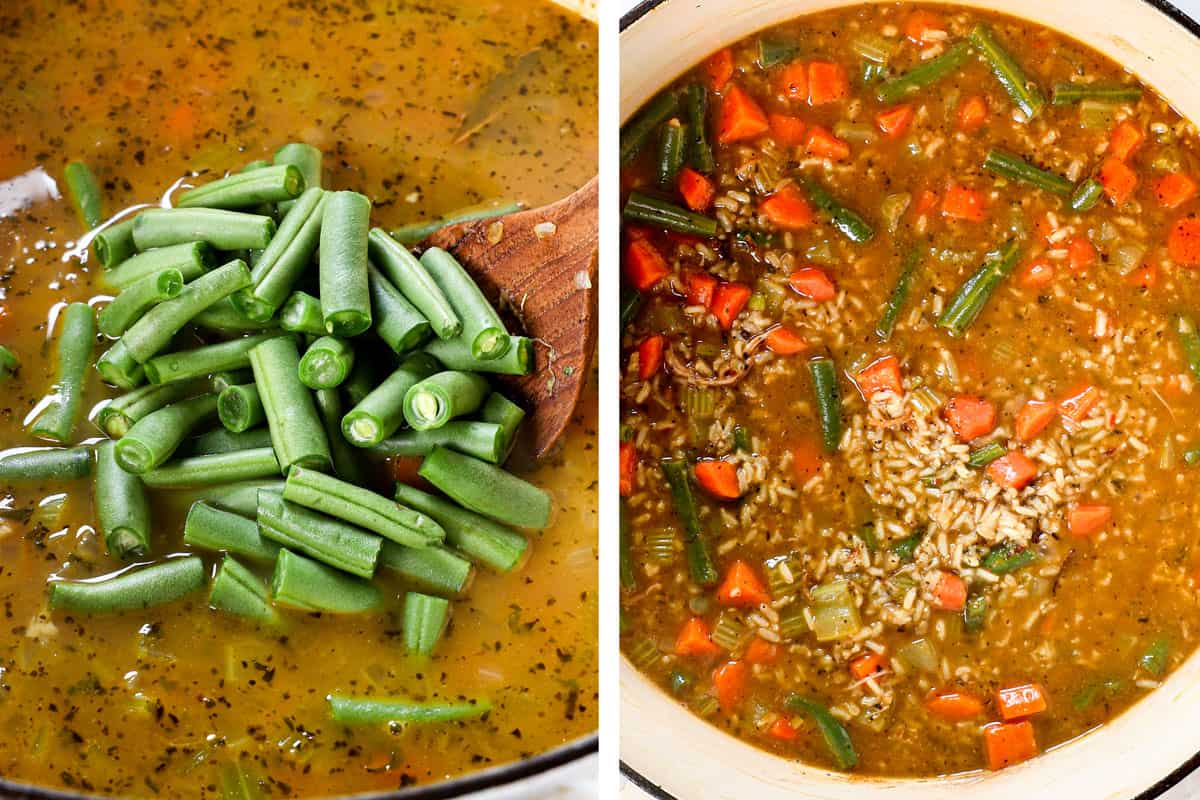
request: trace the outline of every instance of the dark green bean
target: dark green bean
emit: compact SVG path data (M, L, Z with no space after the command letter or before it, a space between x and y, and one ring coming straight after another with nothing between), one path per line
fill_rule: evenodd
M247 317L257 320L269 320L287 299L301 276L309 267L313 254L317 250L328 193L318 188L309 188L295 203L284 218L278 230L254 265L251 275L253 284L251 288L240 291L233 296L233 302Z
M142 609L171 602L187 595L205 583L206 572L202 560L197 557L177 558L96 581L61 581L50 584L50 605L54 608L62 608L85 613L98 613Z
M280 615L271 604L268 588L257 576L230 556L226 556L215 574L210 591L209 602L212 607L272 627L278 626L281 622Z
M70 197L82 222L89 230L97 227L104 221L103 198L100 187L94 175L88 166L81 162L69 162L64 169L64 177Z
M122 338L112 344L100 357L96 363L96 369L106 383L128 390L132 389L143 383L146 378L144 367L132 357Z
M421 463L418 474L464 507L502 523L525 528L544 529L549 523L551 504L549 495L538 487L492 464L444 447L436 447Z
M660 130L659 148L656 165L659 187L666 189L674 189L676 180L687 155L688 133L687 127L672 117Z
M643 298L640 292L631 286L622 284L620 296L620 308L621 330L623 331L635 318L642 305Z
M53 390L46 404L28 429L32 436L64 442L71 439L81 414L82 396L86 376L91 363L97 332L94 312L87 303L70 303L62 314L62 323L57 342L57 375Z
M373 453L386 456L425 456L437 446L445 446L495 464L502 463L507 453L507 441L504 430L500 424L478 421L451 421L439 428L427 431L401 430L370 448Z
M428 248L421 256L420 263L428 272L449 301L462 325L462 333L457 337L470 344L470 350L474 358L486 361L497 359L505 355L511 344L507 329L492 305L474 280L451 254L439 248Z
M1015 268L1020 251L1016 239L1007 242L998 250L990 254L985 262L960 288L948 304L937 322L938 326L944 328L953 336L961 336L977 317L996 288Z
M329 443L334 473L340 478L351 483L360 485L367 482L364 472L361 456L346 440L341 432L341 423L343 416L343 407L339 390L333 389L323 389L314 392L314 401Z
M464 371L512 375L526 375L532 371L535 361L533 341L527 337L514 335L510 337L510 347L503 356L493 359L482 360L475 357L471 352L469 344L463 336L449 340L433 339L425 344L424 351L433 356L448 369Z
M1085 212L1091 210L1104 195L1104 186L1094 178L1089 177L1080 183L1069 198L1069 207L1075 212Z
M111 269L135 254L136 248L133 237L134 218L128 218L119 222L113 223L94 233L91 243L92 251L105 269Z
M823 445L827 452L836 452L839 448L842 435L841 401L836 367L831 358L821 357L808 361L822 432Z
M306 189L304 176L296 166L289 164L279 164L272 166L234 173L212 182L186 191L177 198L175 205L179 208L245 209L259 205L293 200Z
M430 657L441 639L449 619L449 602L443 598L412 591L406 593L404 602L403 631L405 651L410 655L421 657Z
M404 420L415 430L423 431L439 428L451 419L471 414L479 408L490 392L490 387L486 378L475 373L449 370L437 373L428 377L409 388L404 396L403 407Z
M218 396L217 409L221 423L227 430L239 433L260 425L266 421L266 414L256 384L250 383L226 387Z
M175 269L166 269L154 275L148 276L130 285L119 293L109 305L100 312L98 319L100 332L111 338L119 337L150 308L157 304L178 296L182 291L184 284L182 273Z
M499 572L508 572L515 568L528 548L528 543L524 537L508 528L485 517L467 510L453 503L404 484L396 484L395 495L398 502L426 514L440 524L445 529L446 543L472 561L483 564Z
M203 241L220 250L264 249L275 234L275 221L266 216L226 210L202 208L153 208L142 211L134 220L133 239L139 251L190 242Z
M473 568L469 561L441 546L430 546L418 548L405 547L384 539L379 557L378 567L392 570L407 580L431 592L450 597L459 596L465 589L473 576Z
M136 422L117 443L115 453L117 462L127 471L140 475L163 464L176 450L193 428L217 416L217 396L206 394L166 406L151 413Z
M1142 93L1141 87L1132 85L1116 85L1078 84L1062 82L1054 84L1052 95L1052 105L1065 105L1086 100L1093 100L1111 103L1136 103L1141 99Z
M708 123L708 90L702 83L693 83L687 87L685 99L688 119L689 146L688 151L689 161L692 167L702 173L711 173L715 168L715 161L711 147L708 141L707 129Z
M295 291L288 299L279 311L279 319L280 327L286 331L316 336L326 335L320 308L320 300L302 291Z
M907 302L911 289L911 285L920 262L921 249L917 248L912 248L905 257L901 267L900 274L886 303L879 322L875 331L880 340L886 342L891 338L900 314Z
M313 470L296 468L289 474L283 494L284 499L366 529L398 544L413 547L422 547L442 541L446 535L444 528L426 515L408 508L384 496Z
M358 404L378 386L379 382L376 366L372 358L356 358L356 362L347 380L341 388L345 393L347 400L352 406Z
M795 694L791 694L785 701L784 705L789 711L807 714L813 718L836 765L843 770L850 770L858 763L858 757L851 738L843 725L824 706Z
M622 215L627 219L682 233L712 238L718 234L718 224L715 219L695 213L676 205L640 192L634 191L629 194Z
M141 280L166 270L174 269L179 271L185 282L194 280L208 271L213 265L213 250L207 243L196 241L149 250L135 255L101 275L103 284L120 289L126 288Z
M660 470L667 483L675 512L683 526L685 538L685 544L691 580L699 586L714 586L719 580L699 519L688 475L689 470L685 461L665 459L660 462Z
M1033 119L1040 111L1046 101L1035 83L1031 81L1013 57L999 42L990 28L982 24L975 27L970 34L970 42L982 55L997 79L1027 119Z
M260 534L294 552L301 553L342 571L365 578L373 576L381 545L381 539L343 521L319 514L271 492L264 491L259 494L257 518Z
M977 633L982 630L986 622L989 602L987 596L982 594L971 594L966 601L963 611L963 618L964 628L967 633Z
M96 468L93 497L100 530L110 555L123 560L142 558L150 552L151 514L144 488L140 479L120 466L115 456L115 443L111 440L100 443L96 449Z
M256 320L251 319L235 305L231 297L226 297L198 313L191 321L193 325L226 334L273 330L278 328L278 319Z
M243 450L249 450L272 447L269 429L265 426L238 433L229 431L223 427L210 431L185 442L177 452L181 455L195 456L208 455L215 455Z
M993 147L987 152L983 165L985 169L1008 179L1028 184L1063 197L1070 196L1075 187L1072 182L1060 176L1039 168L1017 155Z
M1004 542L991 548L980 562L981 567L995 574L1000 575L1011 573L1031 564L1037 560L1037 553L1032 547L1020 547L1010 542Z
M115 398L98 410L95 416L95 422L98 427L112 438L121 438L134 423L148 414L164 406L182 399L192 394L196 387L186 382L179 382L161 386L153 385L144 386Z
M38 480L57 481L83 478L92 473L92 447L80 446L70 448L48 447L19 447L0 451L0 481L25 481Z
M321 225L319 255L320 297L326 332L343 338L358 335L371 327L372 319L369 286L367 246L371 205L367 196L351 191L330 192L324 211Z
M924 63L908 72L885 81L877 88L876 97L880 102L889 105L898 102L910 94L927 87L957 71L970 54L970 48L967 42L960 42L951 46L938 57Z
M427 322L434 334L443 339L452 339L462 332L463 325L452 305L423 264L402 245L397 242L380 228L370 230L368 237L369 256L382 274L416 309Z
M254 480L208 487L194 491L193 496L198 500L215 506L220 510L237 514L255 526L255 533L257 537L257 528L253 518L257 515L257 497L260 490L282 493L284 486L284 480ZM275 550L271 551L265 558L269 560L274 560ZM223 526L212 535L222 536ZM214 549L229 549L224 547L213 545Z
M405 397L410 389L439 370L439 366L434 358L424 353L417 353L406 358L394 372L349 411L342 420L341 429L346 440L358 447L369 447L377 444L399 428L404 418Z
M863 217L845 205L815 180L808 179L803 182L805 190L814 207L828 218L830 223L848 239L856 243L864 243L874 237L874 229Z
M250 359L257 385L266 413L274 447L280 466L285 474L295 465L327 470L331 465L331 457L324 429L317 414L311 392L301 383L298 375L299 357L295 342L291 336L282 336L261 343L250 352Z
M678 111L679 98L674 92L666 91L653 98L637 115L622 127L620 134L620 161L622 166L628 165L641 150L657 128Z
M4 382L19 370L20 366L20 362L17 356L6 346L0 345L0 383Z
M331 389L341 385L350 374L355 358L354 349L348 341L331 336L322 336L311 343L300 360L298 370L299 378L304 385L312 389Z
M300 171L303 177L306 190L322 186L322 152L318 148L305 143L293 142L281 146L274 154L273 163L277 165L284 164L291 164L296 166ZM279 212L286 215L294 204L296 200L286 200L278 203Z
M205 501L197 501L191 505L184 526L183 539L186 544L192 547L230 553L261 562L274 562L281 547L273 541L262 537L256 521L232 512L218 508ZM273 484L252 484L252 500L249 509L252 514L257 513L258 493L261 489L274 485L283 486L281 481Z
M364 613L378 608L383 602L383 597L378 588L368 581L348 575L285 549L279 552L272 581L272 595L277 604L301 610L334 613Z
M142 475L143 483L153 488L171 488L212 485L245 481L278 476L281 470L272 448L266 447L213 454L195 455L178 459Z
M250 352L262 343L281 337L275 333L264 333L230 340L216 344L159 355L145 362L145 375L152 384L167 384L191 379L223 371L242 369L250 365Z
M424 317L382 273L373 266L368 265L369 283L374 324L373 332L395 352L401 354L412 350L429 338L431 330L429 323Z
M992 442L973 451L969 454L967 465L976 468L981 468L985 467L989 464L1007 453L1007 448L1002 444L998 442Z

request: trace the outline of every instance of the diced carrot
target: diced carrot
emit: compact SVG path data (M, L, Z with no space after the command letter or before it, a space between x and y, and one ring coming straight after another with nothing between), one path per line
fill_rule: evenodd
M1015 433L1019 441L1024 442L1030 441L1049 426L1058 414L1058 410L1055 404L1051 402L1038 400L1028 400L1016 415L1015 424Z
M930 43L934 39L926 40L925 36L928 31L934 31L943 32L947 30L944 20L938 15L932 12L924 10L916 10L907 17L904 24L904 32L907 39L920 46Z
M631 442L621 442L619 449L619 492L621 497L627 497L632 494L635 475L637 455L635 445Z
M1154 184L1154 191L1160 205L1166 208L1175 208L1193 198L1197 192L1197 183L1188 175L1181 172L1177 172L1168 174L1157 179Z
M759 211L778 227L793 230L798 230L811 226L815 219L815 214L807 199L793 183L787 183L759 203Z
M925 697L925 706L929 712L945 720L957 722L975 718L984 712L984 705L980 698L969 692L948 687L932 688Z
M1139 289L1148 290L1153 288L1157 285L1159 277L1159 269L1156 263L1146 263L1127 273L1124 277L1126 283L1131 286Z
M1093 266L1098 260L1098 253L1095 247L1085 235L1072 237L1067 245L1068 257L1068 266L1072 272L1081 273Z
M742 607L757 606L770 601L770 596L754 569L747 561L736 560L728 569L717 591L717 598L723 605Z
M721 92L733 77L734 71L734 62L733 53L730 48L725 48L710 56L705 62L704 68L708 78L708 84L711 89L717 92Z
M906 132L914 117L914 111L911 104L902 104L893 108L879 112L876 116L876 124L881 133L889 137L894 138L901 136Z
M692 272L687 274L685 279L687 291L686 301L689 306L702 306L707 309L711 308L715 290L718 284L718 278L706 272Z
M768 665L773 664L778 660L779 650L777 645L755 636L747 647L743 656L744 660L751 664Z
M957 115L957 121L958 129L967 132L973 132L979 129L986 122L989 111L989 107L985 98L979 95L974 95L964 99L958 106Z
M1003 487L1021 489L1028 485L1037 475L1038 471L1035 463L1020 451L1009 451L1007 454L991 462L986 469L987 475L995 482Z
M836 295L836 289L833 282L823 270L815 267L803 267L792 272L789 278L789 284L800 295L818 302L825 302L833 299Z
M677 179L677 187L680 194L689 208L697 212L703 212L707 210L712 201L715 194L715 188L712 182L704 175L688 167L684 167L680 172Z
M983 729L985 748L989 769L998 770L1028 760L1038 753L1033 726L1028 720L1008 723L998 722L985 725Z
M768 735L775 739L782 741L794 741L798 736L798 732L791 724L788 719L781 717L774 722L768 730Z
M1034 231L1035 239L1041 240L1049 243L1052 236L1058 229L1055 221L1052 221L1051 215L1047 213L1036 218L1034 222Z
M1110 134L1109 145L1109 153L1114 157L1122 161L1126 161L1136 148L1140 145L1144 138L1144 134L1138 127L1128 120L1124 120L1117 125Z
M1122 161L1114 157L1108 157L1102 164L1096 176L1104 188L1105 193L1112 200L1115 205L1120 206L1129 199L1137 185L1137 175L1131 168Z
M1025 288L1043 288L1053 283L1055 276L1055 270L1053 264L1047 259L1039 257L1032 260L1025 264L1018 273L1017 280L1018 284Z
M967 587L962 578L952 572L942 571L939 576L932 592L935 607L949 611L960 611L964 608L967 595Z
M894 355L889 355L878 358L859 371L855 377L855 382L865 398L870 402L877 394L888 393L898 396L903 396L904 392L902 374L899 360Z
M1025 718L1043 711L1048 707L1044 689L1037 683L1028 683L999 689L997 693L997 707L1003 720L1007 722L1012 720Z
M678 634L675 645L675 654L681 656L705 656L720 653L720 647L711 641L709 628L701 617L692 617L684 623Z
M388 474L393 481L410 485L424 485L424 479L419 475L418 471L423 461L423 456L396 456L388 459Z
M644 381L650 380L662 367L665 341L664 336L656 333L645 338L638 346L639 362L639 380Z
M802 61L797 60L789 63L778 72L775 79L776 92L789 100L796 101L807 101L809 91L808 80L808 66Z
M929 189L924 189L918 195L914 207L914 213L919 216L933 210L938 205L938 197L936 193Z
M961 441L967 442L991 432L996 426L996 408L990 401L976 396L960 395L951 398L946 405L943 413L946 420Z
M984 194L980 191L960 185L954 184L947 188L942 201L942 207L943 215L950 218L971 221L983 221L986 215Z
M849 661L849 670L852 677L855 681L861 681L882 671L885 661L882 655L873 651L869 651Z
M787 356L799 354L809 349L806 341L791 329L781 324L768 331L765 341L767 348L778 355Z
M731 84L720 105L717 142L724 144L754 138L761 135L769 130L769 124L765 114L757 102L744 90L736 84Z
M665 259L653 244L643 239L638 239L631 242L627 250L625 265L626 276L634 287L641 291L646 291L652 288L671 271Z
M163 122L163 131L169 137L175 140L185 140L193 138L195 132L196 122L195 110L189 104L180 104L172 112Z
M1058 402L1058 409L1061 414L1076 423L1082 422L1101 399L1100 389L1094 385L1085 382L1078 384L1071 389Z
M802 485L820 472L824 463L824 453L822 443L814 436L807 436L798 440L791 448L793 471L798 483Z
M746 690L747 670L743 661L731 661L717 667L713 673L712 679L721 711L728 713L736 709L744 701Z
M1194 217L1186 217L1177 221L1170 231L1167 244L1169 257L1175 262L1185 266L1200 266L1200 218Z
M830 130L818 125L812 125L809 130L805 146L808 154L836 161L848 158L850 154L850 147L847 142L837 137Z
M741 493L736 468L732 463L722 460L708 460L696 462L695 473L697 481L709 494L718 499L728 500L737 499Z
M720 283L714 291L711 311L717 319L722 328L726 330L731 329L734 321L744 308L753 293L750 287L741 283Z
M1109 505L1097 503L1080 503L1073 506L1068 512L1068 530L1073 536L1082 537L1090 536L1099 532L1108 525L1112 518L1113 510Z
M808 64L808 75L809 105L816 106L845 99L849 94L849 81L846 69L842 65L830 62L814 61Z
M771 134L778 144L791 147L803 144L806 125L803 120L795 116L776 113L769 113L768 118Z

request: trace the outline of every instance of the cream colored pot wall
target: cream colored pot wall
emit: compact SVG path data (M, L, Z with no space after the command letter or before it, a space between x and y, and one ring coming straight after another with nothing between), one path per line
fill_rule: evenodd
M1157 690L1108 725L1025 764L994 773L938 781L854 779L778 758L749 746L696 719L622 660L621 671L621 754L624 761L656 785L684 800L769 800L786 797L792 800L877 800L1032 800L1039 797L1060 800L1127 800L1145 792L1200 751L1200 659L1191 658ZM1200 40L1157 9L1140 0L992 0L963 0L962 4L1011 13L1066 32L1119 61L1156 88L1189 118L1200 119ZM625 119L667 82L713 51L765 27L808 13L853 4L826 0L668 0L625 29L621 37L621 114Z

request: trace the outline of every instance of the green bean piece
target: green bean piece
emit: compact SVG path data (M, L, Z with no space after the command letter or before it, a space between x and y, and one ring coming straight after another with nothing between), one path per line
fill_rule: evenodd
M619 505L619 580L622 591L629 593L637 591L638 585L634 565L632 534L628 506L625 498L620 498Z
M395 499L400 503L428 515L444 528L447 544L470 560L502 573L510 572L519 564L528 548L528 542L523 536L500 524L448 501L404 484L396 484Z
M274 541L291 551L301 553L339 570L365 578L373 576L381 545L381 539L343 521L317 513L302 506L285 500L281 495L262 490L258 499L257 519L260 533L264 538Z
M843 425L841 411L841 400L836 367L831 358L819 357L809 361L809 368L821 427L823 444L826 451L832 453L839 449L842 436Z
M328 193L318 188L310 188L303 193L284 217L276 233L255 264L251 273L252 287L240 291L233 296L233 303L248 317L255 320L269 320L291 294L296 283L308 268L313 255L318 247Z
M374 446L397 430L403 422L406 395L412 387L439 371L439 366L434 358L424 353L417 353L405 359L393 373L350 410L342 420L341 429L346 440L358 447Z
M69 162L64 169L64 177L69 195L75 207L80 219L89 230L97 227L104 221L103 198L100 187L90 168L83 162Z
M146 377L144 367L133 358L123 339L118 339L102 354L96 363L96 368L104 381L109 384L127 390L134 389L145 381Z
M793 42L769 38L760 38L758 42L758 64L764 70L791 60L795 57L799 50L798 46Z
M176 208L243 209L263 204L276 203L297 198L306 189L304 176L296 166L289 164L280 164L247 171L238 172L184 192L176 199Z
M234 554L259 562L273 562L281 549L277 543L261 536L256 520L216 507L205 500L192 503L185 521L183 540L188 546ZM253 514L257 513L258 492L274 485L282 486L282 482L248 484L253 488L246 490L253 498L248 510Z
M141 387L115 398L100 408L95 415L95 424L112 438L121 438L133 424L148 414L164 406L185 398L193 393L197 387L185 382L179 382L162 386L150 385Z
M550 496L542 489L488 462L442 447L436 447L421 463L418 474L464 507L502 523L524 528L543 529L549 524L551 505Z
M1109 103L1136 103L1141 99L1142 91L1140 86L1123 85L1079 84L1064 82L1054 84L1051 101L1052 105L1065 105L1088 100L1094 100Z
M803 183L806 192L813 205L828 218L829 222L848 239L855 243L864 243L874 237L874 229L864 218L837 199L815 180L807 179Z
M688 133L687 126L681 123L678 119L672 118L660 129L659 146L656 166L659 187L665 189L674 189L676 180L687 156Z
M122 290L148 277L159 274L165 270L178 270L185 282L193 281L213 267L213 249L205 242L193 241L144 251L124 260L113 268L102 274L101 279L104 284Z
M1170 653L1170 642L1164 638L1158 638L1151 643L1138 659L1138 666L1154 677L1160 677L1165 673L1168 666Z
M417 592L406 592L404 606L403 633L405 650L409 655L421 657L431 657L446 628L449 618L449 603L446 599Z
M997 175L1042 189L1058 196L1069 197L1075 189L1074 184L1065 178L1035 166L1019 156L993 147L986 155L983 167Z
M361 457L345 439L341 432L341 421L343 417L343 408L340 392L334 389L324 389L314 392L314 402L329 444L334 473L339 477L351 483L360 484L366 483Z
M257 528L254 519L257 514L257 495L260 490L282 493L285 481L278 479L272 480L253 480L207 487L196 490L192 494L197 502L204 502L222 511L234 513L255 525L255 533L257 537ZM266 560L273 560L275 554L273 549ZM223 547L213 545L213 549L228 549Z
M964 629L968 633L977 633L982 630L986 623L989 603L987 596L982 594L971 594L964 605L963 614Z
M150 359L145 365L145 375L152 384L168 384L197 378L218 372L241 369L250 366L250 353L261 344L281 337L276 333L264 333L160 355Z
M388 540L383 540L378 563L379 567L394 571L406 580L414 583L428 591L447 597L456 597L463 592L471 580L473 573L471 562L441 546L430 546L419 548L404 547Z
M37 480L58 481L82 478L91 474L93 456L91 446L67 447L18 447L0 451L0 481L30 481Z
M439 428L426 431L406 430L399 431L370 448L371 452L385 456L425 456L437 446L448 447L494 464L502 463L507 454L507 440L502 425L479 421L451 421Z
M420 260L411 254L408 249L393 239L382 229L374 228L368 234L368 250L370 258L382 274L415 308L426 321L435 335L442 339L452 339L462 333L463 323L439 285Z
M716 219L701 215L676 205L640 192L634 191L628 197L622 213L624 218L677 232L705 237L715 237L718 233L718 224Z
M1080 183L1069 198L1069 206L1074 212L1085 212L1091 210L1103 196L1104 190L1103 186L1098 180L1089 177Z
M687 463L677 460L665 459L660 462L660 469L667 483L675 512L683 526L685 537L685 546L691 580L697 585L706 587L715 585L719 580L699 519L694 498L689 481Z
M1044 105L1045 99L1035 83L1031 81L1017 62L995 37L990 28L981 24L974 28L969 37L972 44L982 55L997 79L1026 118L1031 120L1038 114Z
M94 485L94 503L101 532L110 555L123 560L142 558L149 553L151 521L150 509L141 479L126 470L117 462L114 442L110 440L100 443L96 449L96 469Z
M1190 448L1184 451L1183 456L1182 455L1184 462L1190 466L1193 466L1200 462L1200 448Z
M889 548L890 552L903 563L911 563L915 558L916 550L924 539L926 534L926 528L920 528L908 536L893 542Z
M313 470L296 468L289 474L283 494L285 500L358 526L396 543L410 547L422 547L442 541L446 535L444 528L429 516L369 490Z
M426 250L420 258L420 263L427 271L450 302L456 315L462 323L462 333L457 337L469 343L472 357L485 361L497 359L505 355L511 345L511 338L502 320L474 280L451 254L439 248L434 247Z
M620 164L625 167L635 158L658 127L677 112L679 99L674 92L666 91L653 98L636 116L623 126L620 132Z
M323 155L320 149L306 143L292 142L281 146L274 154L273 161L274 165L291 164L298 168L303 176L305 189L309 189L322 186L322 161ZM278 203L279 212L286 215L294 204L296 200L285 200Z
M880 84L876 92L876 97L881 103L888 104L896 103L913 93L934 84L958 70L970 54L970 45L966 42L960 42L951 46L938 57L924 63L908 72L889 79Z
M967 465L974 468L982 468L1001 457L1007 453L1007 448L1002 444L998 442L992 442L973 451L969 454Z
M279 320L252 320L235 305L231 297L226 297L198 313L190 322L195 326L226 334L249 332L258 332L277 329Z
M341 337L356 336L371 327L372 321L368 271L367 242L371 204L367 196L351 191L330 192L322 216L319 253L320 299L326 332Z
M317 414L311 392L299 380L299 354L294 340L288 336L266 340L250 351L250 359L259 393L266 413L273 444L280 466L285 474L295 465L327 470L331 465L331 457L324 429Z
M1178 313L1175 319L1175 327L1180 346L1187 364L1193 377L1200 381L1200 330L1198 330L1193 316L1188 313Z
M341 388L344 392L348 402L352 405L357 405L377 387L379 382L374 362L369 358L357 358L354 366L349 377Z
M331 389L341 385L350 374L355 358L354 349L348 341L331 336L324 336L311 343L299 361L298 373L302 383L310 389Z
M4 382L19 370L20 362L17 356L6 346L0 345L0 383Z
M937 322L937 326L945 328L952 337L961 336L976 319L999 284L1015 269L1020 251L1016 239L1011 239L990 255L984 263L960 288L948 304Z
M222 425L229 431L240 433L260 425L266 421L266 414L256 384L250 383L227 387L217 397L217 412Z
M315 336L325 335L325 330L320 308L320 301L311 295L301 291L297 291L292 293L279 311L279 319L280 327L286 331Z
M449 370L437 373L428 377L409 388L404 396L403 407L404 420L416 431L426 431L441 427L452 419L473 413L480 407L490 392L490 387L487 379L475 373Z
M231 432L223 427L207 432L185 442L177 452L181 455L195 456L206 455L215 455L243 450L266 448L271 447L270 433L266 425L243 432Z
M901 266L900 274L885 305L879 322L876 327L875 332L879 339L884 342L889 341L894 332L897 321L907 302L920 261L921 251L917 248L913 248L907 253Z
M210 589L209 602L212 607L271 627L278 626L282 621L278 612L271 604L267 585L232 557L226 555L215 575Z
M46 404L28 429L32 436L61 442L71 440L81 414L82 394L96 339L96 324L94 312L87 303L77 302L68 305L62 315L62 323L57 342L57 374L55 384Z
M620 311L621 329L623 332L635 318L642 305L643 298L640 292L631 286L625 285L621 286L620 301Z
M502 427L503 454L497 463L501 463L506 459L515 444L518 430L526 415L524 409L498 392L492 392L485 401L479 412L480 421L486 423L496 423Z
M115 455L118 464L127 471L139 475L159 466L168 460L193 428L217 416L217 396L206 394L166 406L149 414L136 422L116 444Z
M278 555L272 581L272 595L277 604L305 611L352 614L373 611L383 604L383 597L378 588L370 582L341 572L283 548Z
M1124 682L1118 679L1111 678L1086 684L1072 699L1072 707L1077 711L1083 711L1090 707L1098 698L1110 699L1120 694L1124 688Z
M504 200L494 200L458 209L433 220L408 223L392 230L390 235L403 246L414 246L443 228L460 223L481 222L522 210L524 206L519 202Z
M206 486L279 476L281 470L273 449L269 447L264 447L211 454L193 455L174 460L141 476L145 485L154 488L173 488Z
M869 553L878 552L880 545L876 529L876 525L873 520L865 523L857 527L855 531L855 535L862 540Z
M1022 548L1010 542L1004 542L991 548L980 563L981 567L997 575L1003 575L1011 573L1031 564L1037 560L1037 554L1034 549L1027 547Z
M101 613L143 609L168 603L181 598L194 591L205 583L206 573L202 559L193 557L174 558L158 564L106 577L102 580L74 581L60 581L50 584L50 607L86 613Z
M190 242L202 241L219 250L239 250L262 249L268 245L275 233L275 221L267 216L219 209L199 208L151 208L143 211L135 218L133 232L134 243L140 251Z
M110 304L101 311L98 318L100 332L111 338L118 338L149 309L155 305L178 296L182 291L184 284L182 273L175 269L167 269L133 283L119 293Z
M133 256L137 249L133 239L134 218L129 218L118 222L109 224L94 233L91 242L92 251L105 269L109 270Z
M785 701L784 705L789 711L808 714L814 720L837 767L843 770L850 770L858 763L858 757L851 738L845 727L822 705L793 693Z
M431 327L425 318L383 274L372 265L368 265L369 287L374 325L373 331L397 354L403 354L417 347L431 336Z
M424 344L424 352L433 356L448 369L462 371L512 375L527 375L532 371L535 361L533 341L526 336L509 336L510 346L504 355L498 358L484 360L476 358L472 353L469 343L462 336L449 340L434 339Z
M693 168L702 173L711 173L715 168L715 160L708 138L707 128L708 124L708 90L702 83L693 83L687 87L685 98L688 123L688 161Z
M404 698L359 698L332 694L327 696L330 707L330 716L334 721L348 725L394 724L399 725L422 723L433 724L475 719L485 716L492 709L489 701L481 699L458 703L421 703Z

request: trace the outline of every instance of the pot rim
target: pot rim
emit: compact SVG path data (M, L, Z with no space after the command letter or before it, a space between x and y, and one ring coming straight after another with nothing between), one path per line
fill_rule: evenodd
M1130 800L1155 800L1180 783L1191 774L1200 768L1200 749L1172 771ZM682 800L665 790L645 774L635 769L622 758L620 762L620 774L647 795L655 800ZM1194 19L1168 0L1137 0L1155 9L1196 38L1200 40L1200 20ZM619 18L618 33L623 33L654 9L669 0L642 0Z

